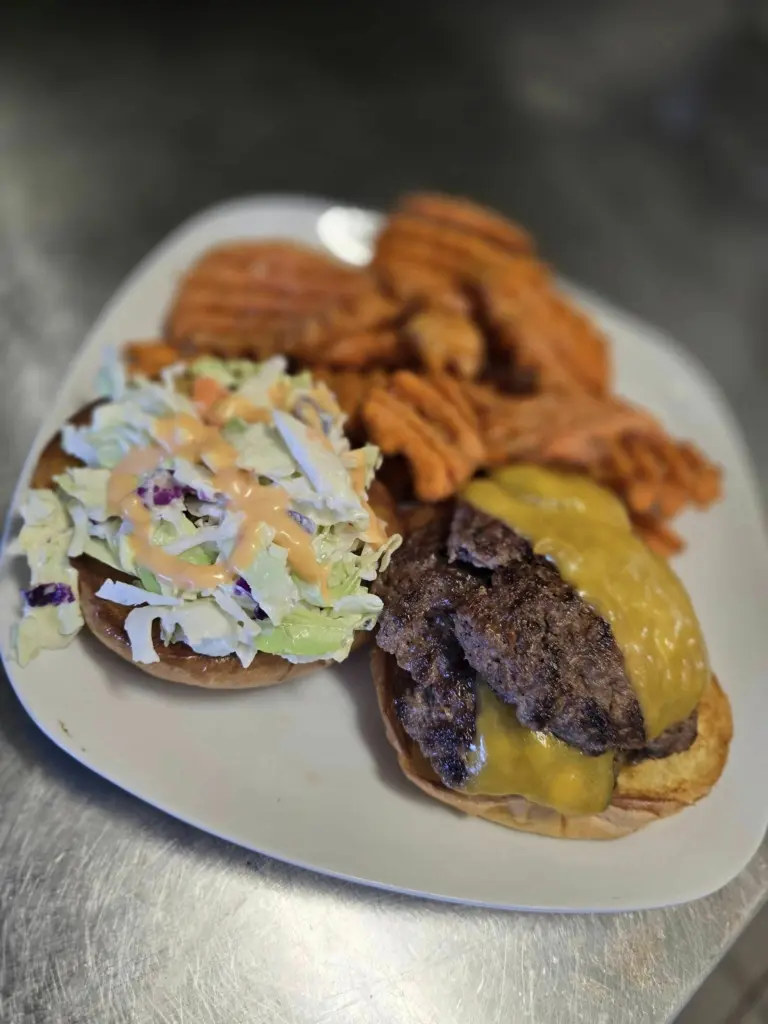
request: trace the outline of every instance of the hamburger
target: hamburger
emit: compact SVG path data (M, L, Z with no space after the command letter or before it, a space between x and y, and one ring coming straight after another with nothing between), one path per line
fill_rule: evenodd
M418 513L405 542L373 589L385 601L371 666L387 733L406 776L428 795L459 810L523 831L565 838L617 838L694 803L708 793L723 771L733 730L729 702L710 669L705 643L688 595L673 570L635 535L620 500L585 478L521 464L468 484L457 502Z
M43 450L21 509L24 523L15 547L27 557L32 577L14 639L17 660L23 665L42 650L66 647L84 625L109 649L151 675L168 681L212 688L260 687L283 682L320 664L342 660L374 627L383 602L368 589L401 540L385 528L395 515L386 491L373 479L381 457L373 445L352 449L343 431L344 418L331 392L308 374L289 375L281 357L262 363L207 358L169 368L158 382L139 377L129 381L115 362L105 375L106 400L82 409Z

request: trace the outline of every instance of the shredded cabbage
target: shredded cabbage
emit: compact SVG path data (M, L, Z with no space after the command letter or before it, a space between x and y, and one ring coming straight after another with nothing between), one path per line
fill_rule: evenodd
M170 367L159 382L127 378L118 359L110 358L99 380L107 401L95 409L88 424L62 428L62 447L82 463L55 478L55 489L30 491L22 509L24 523L16 547L29 561L32 583L70 586L75 599L54 607L26 607L16 632L16 650L23 663L43 648L54 649L68 643L83 623L77 596L77 576L68 559L83 554L102 562L116 577L106 579L97 596L130 607L125 627L135 661L148 664L158 658L152 639L153 624L158 621L162 644L184 642L196 652L214 657L234 654L246 666L260 650L294 661L347 657L356 630L373 628L382 603L367 587L386 566L401 538L394 536L378 548L365 539L369 525L365 491L357 493L351 472L362 464L366 491L380 462L380 451L371 444L353 452L343 432L344 417L325 385L316 385L308 372L291 377L281 356L259 363L205 357L186 367ZM110 473L130 451L155 445L165 450L154 470L143 478L135 492L149 515L151 543L195 566L229 565L244 521L216 488L214 469L173 452L157 425L164 417L180 414L199 416L185 381L208 377L234 395L271 414L269 423L233 417L221 427L223 437L236 449L235 467L254 474L261 486L279 485L290 503L287 512L305 532L325 579L323 584L298 577L272 525L260 524L250 565L238 566L237 573L207 590L184 590L140 563L130 521L124 521L107 507Z

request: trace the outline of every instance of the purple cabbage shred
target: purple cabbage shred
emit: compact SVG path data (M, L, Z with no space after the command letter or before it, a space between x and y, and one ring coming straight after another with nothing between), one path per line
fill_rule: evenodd
M155 506L166 506L176 499L183 497L185 492L182 486L176 483L170 487L155 487L153 496Z
M75 598L71 587L64 583L49 583L38 585L23 592L28 607L42 607L52 605L58 606L62 604L74 602Z
M308 517L294 510L289 510L288 515L298 523L308 534L313 535L317 532L317 525Z
M318 416L324 434L328 436L331 430L333 423L333 417L322 409L322 407L313 399L306 395L299 398L293 409L293 415L306 424L312 426L312 420L307 417L306 409L312 409Z
M167 506L173 501L185 495L186 489L174 479L173 474L167 471L161 471L150 478L148 485L142 485L137 488L137 493L147 507L151 504L157 507ZM147 496L151 494L151 499L147 501Z
M256 620L262 620L267 618L268 616L253 597L251 589L247 581L242 577L238 577L234 584L234 590L239 591L242 596L251 599L248 603L252 606L247 609L249 615Z

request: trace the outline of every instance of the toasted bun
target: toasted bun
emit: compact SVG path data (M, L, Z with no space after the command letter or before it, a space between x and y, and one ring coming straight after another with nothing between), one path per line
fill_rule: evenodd
M125 620L131 609L97 597L96 593L107 578L132 583L131 578L88 556L71 560L79 575L80 600L84 621L94 636L113 652L151 676L171 682L214 689L259 688L283 683L326 665L327 661L293 664L274 654L258 653L248 668L244 668L236 656L212 657L195 653L186 644L176 643L166 646L161 642L157 622L153 639L160 660L152 664L138 664L132 660L130 647L124 628ZM51 488L55 476L81 463L62 450L58 433L44 449L33 472L30 487L35 488ZM371 504L382 519L392 527L397 525L396 509L386 489L374 482L369 494ZM70 422L78 426L88 422L94 405L89 405L72 417ZM371 636L366 632L358 632L352 649L362 646Z
M583 839L612 839L624 836L658 819L671 815L696 802L707 794L720 776L725 765L732 733L732 719L729 701L714 676L699 705L697 738L689 750L663 759L649 760L620 770L612 802L603 813L585 816L566 816L518 796L491 798L467 795L445 787L404 730L396 715L394 702L397 666L393 657L375 647L372 656L372 672L388 739L396 751L401 769L408 778L426 794L461 811L519 830L560 838Z
M214 657L198 654L182 642L163 646L159 633L159 625L155 623L153 641L160 661L150 664L138 664L132 661L131 649L124 628L126 618L132 609L97 597L97 592L107 578L125 582L134 582L127 576L88 556L71 560L78 573L80 602L84 620L93 635L112 651L139 669L157 678L172 682L214 689L237 689L265 687L282 683L327 664L323 661L300 664L293 664L275 655L258 653L248 668L244 669L236 655Z

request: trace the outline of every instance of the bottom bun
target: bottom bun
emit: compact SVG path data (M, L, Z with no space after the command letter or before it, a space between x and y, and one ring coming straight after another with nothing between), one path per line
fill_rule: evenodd
M198 654L184 643L162 644L157 622L154 627L153 640L160 661L149 664L134 662L124 625L131 608L101 599L95 595L107 578L134 584L132 578L87 555L72 559L72 565L78 571L80 604L85 623L96 638L112 651L145 673L165 681L213 689L238 689L267 687L285 682L330 664L325 660L294 664L281 657L266 653L258 653L248 668L244 668L236 656L213 657ZM48 488L54 485L54 477L82 463L63 451L58 433L41 453L30 483L31 488ZM375 481L368 494L372 507L391 528L398 525L395 506L385 488ZM95 403L82 409L70 419L71 424L81 425L89 421ZM371 633L360 631L354 638L352 651L367 643Z
M246 669L234 654L221 657L213 657L196 653L185 643L162 644L157 622L153 628L153 642L160 661L148 664L134 662L124 625L131 608L105 600L97 596L97 592L107 578L128 583L133 582L129 577L88 556L82 556L71 561L78 574L80 603L85 623L93 635L108 648L135 667L156 678L171 682L213 689L240 689L265 687L285 682L329 664L325 661L295 664L273 654L258 653ZM363 633L357 637L367 638L370 634Z
M714 676L699 705L697 738L689 750L663 759L649 760L620 769L612 803L602 813L582 816L567 816L519 796L491 797L464 794L444 786L417 746L405 732L396 714L395 707L399 670L393 657L376 647L372 655L372 672L388 739L396 751L401 769L408 778L426 794L458 810L511 828L558 838L581 839L612 839L624 836L658 819L674 814L704 797L719 778L726 763L732 731L730 702Z

